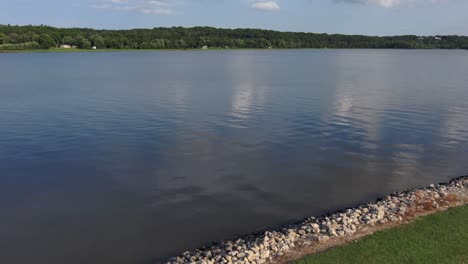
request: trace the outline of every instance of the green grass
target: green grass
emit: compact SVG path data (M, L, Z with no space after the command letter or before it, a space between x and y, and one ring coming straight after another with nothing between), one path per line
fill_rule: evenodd
M430 215L417 220L410 224L390 229L377 232L356 242L329 250L323 253L313 255L306 257L301 260L296 262L301 264L328 263L340 264L345 263L363 263L394 264L419 263L423 264L434 263L468 263L468 205L451 209L445 212Z

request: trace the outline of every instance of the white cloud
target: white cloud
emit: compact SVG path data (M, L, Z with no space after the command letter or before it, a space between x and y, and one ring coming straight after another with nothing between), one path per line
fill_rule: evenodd
M402 6L410 7L419 5L434 4L444 2L449 0L333 0L336 2L351 3L367 5L376 5L381 6L387 8L393 7Z
M178 4L176 3L172 3L166 0L129 0L95 0L91 7L95 9L100 9L120 11L125 11L136 12L144 14L165 15L171 15L176 12L172 8Z
M143 14L166 15L170 15L179 13L175 11L182 5L186 4L191 1L195 2L208 4L214 0L152 0L89 0L91 3L91 7L95 9L137 12ZM378 6L386 8L401 7L412 7L452 1L454 0L329 0L334 2ZM281 10L279 0L246 0L253 9L264 11L277 11Z
M128 0L109 0L108 2L119 4L126 3L128 3Z
M264 11L279 11L280 9L280 8L279 4L275 1L253 1L251 5L252 8Z
M165 15L170 15L174 14L174 11L170 10L172 9L154 8L142 8L138 10L138 11L144 14L148 14Z
M152 0L153 1L149 1L148 3L156 6L167 7L171 6L171 4L167 2L162 1Z

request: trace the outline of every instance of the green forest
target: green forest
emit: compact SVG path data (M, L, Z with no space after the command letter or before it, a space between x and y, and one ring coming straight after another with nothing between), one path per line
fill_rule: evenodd
M281 32L269 30L251 29L224 29L208 27L197 27L187 28L181 27L123 30L100 30L85 28L58 28L47 26L32 26L0 25L0 50L16 50L47 49L67 45L81 49L89 49L93 48L102 49L199 49L203 47L208 48L257 48L261 49L268 48L389 48L416 49L468 49L468 37L452 35L448 36L418 36L414 35L394 36L385 36L381 37L375 36L309 33L293 32Z

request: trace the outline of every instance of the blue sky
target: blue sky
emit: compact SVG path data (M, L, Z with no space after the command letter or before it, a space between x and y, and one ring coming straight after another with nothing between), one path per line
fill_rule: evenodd
M163 26L191 26L202 25L229 28L260 28L289 31L382 35L411 34L423 35L450 34L468 35L468 0L462 0L68 0L0 0L0 24L43 24L64 27L86 27L111 29L148 28Z

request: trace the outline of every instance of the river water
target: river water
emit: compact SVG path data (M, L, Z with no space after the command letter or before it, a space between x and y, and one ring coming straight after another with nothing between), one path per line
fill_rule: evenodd
M0 263L100 263L146 263L215 241L276 226L309 216L328 212L368 201L391 192L448 180L468 173L468 52L457 50L261 50L255 51L205 51L0 54Z

